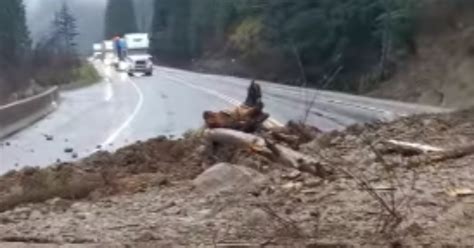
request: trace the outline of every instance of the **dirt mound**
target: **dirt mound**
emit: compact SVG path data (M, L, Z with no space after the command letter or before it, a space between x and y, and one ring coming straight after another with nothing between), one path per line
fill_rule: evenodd
M144 243L188 247L217 247L236 243L242 247L406 247L430 246L455 247L473 245L474 215L473 149L463 149L472 146L474 131L474 109L454 113L437 115L423 115L401 119L391 123L379 123L353 126L342 132L320 133L313 129L293 124L284 129L268 130L259 134L267 145L282 145L312 161L305 166L321 167L328 173L320 174L300 166L303 161L290 165L268 156L253 142L251 146L212 144L201 135L177 141L157 139L127 147L114 154L100 153L82 161L74 167L70 165L57 166L44 170L26 170L3 177L0 181L3 194L22 191L26 182L30 182L43 172L52 175L72 171L75 180L67 180L66 188L77 180L84 186L97 181L96 188L88 191L89 201L71 201L67 194L54 194L65 199L36 199L39 204L28 204L0 213L0 240L51 243L132 244ZM428 152L418 149L420 144L433 149ZM449 152L458 150L467 151L453 155ZM226 161L233 164L218 164Z
M474 159L471 151L461 157L444 156L437 153L408 153L388 147L384 141L396 140L429 145L448 151L457 151L470 146L474 137L473 109L455 113L442 115L424 115L406 118L387 124L383 123L351 126L347 131L324 134L301 148L306 154L317 154L321 161L335 173L315 190L313 198L300 193L299 197L311 202L321 215L321 234L332 239L349 240L353 243L377 246L397 245L406 246L432 245L437 244L460 246L474 243L474 236L471 235L474 206L472 175L474 171L471 165Z
M192 138L184 140L168 140L164 138L157 138L144 142L139 142L128 147L123 148L112 154L108 152L97 152L90 157L76 163L65 163L57 164L45 169L33 168L26 168L18 172L14 171L8 173L0 179L0 211L4 211L23 203L40 202L56 197L74 200L91 197L96 198L114 194L133 193L145 190L149 187L168 184L177 181L192 179L202 171L201 161L190 152L196 149L199 145L198 141Z

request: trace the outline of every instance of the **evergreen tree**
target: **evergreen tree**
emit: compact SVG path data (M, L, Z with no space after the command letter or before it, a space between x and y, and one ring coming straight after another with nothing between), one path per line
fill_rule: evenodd
M132 0L108 0L106 8L105 21L105 38L110 39L117 35L122 35L127 33L131 33L138 32L137 22L135 12L134 5Z
M188 58L190 55L190 30L189 26L190 22L190 12L191 0L161 0L159 1L155 1L154 8L154 15L152 25L152 49L155 54L158 54L162 57L179 60Z
M248 64L253 68L260 66L268 68L287 70L299 80L321 87L326 87L327 82L324 78L338 77L332 88L353 91L359 89L358 85L349 82L357 81L357 77L367 75L378 80L384 77L386 69L391 67L394 49L406 49L417 52L413 39L416 15L416 0L231 0L155 0L154 9L155 13L152 24L152 48L157 57L166 60L203 56L205 54L219 54L220 57L232 54L232 58L239 55L242 62Z
M4 65L15 65L23 60L30 49L31 43L29 36L29 32L26 24L25 9L22 0L2 0L0 3L0 62Z
M76 44L75 39L79 34L77 30L77 21L75 17L71 13L68 6L65 1L61 8L55 15L53 22L53 32L52 37L54 41L54 46L58 49L63 53L73 55L76 53L77 42Z
M150 32L151 24L153 16L153 6L154 0L135 0L133 1L137 20L137 24L139 32L143 32L147 33Z
M335 68L344 68L353 79L355 72L364 74L373 69L375 65L380 64L378 74L382 75L390 56L390 51L396 47L405 47L413 34L415 6L415 0L347 0L343 1L329 0L268 0L263 13L265 23L266 41L272 45L284 50L289 54L295 53L304 67L313 69L306 71L312 79L321 77L325 74L331 74ZM346 84L352 80L341 80L342 84L336 86L336 88L351 91L356 91L358 87L356 84Z
M189 26L191 50L194 56L198 56L202 55L202 52L213 47L218 47L226 42L226 37L232 24L238 17L236 11L236 7L238 1L205 0L204 0L199 1L191 1L190 21Z

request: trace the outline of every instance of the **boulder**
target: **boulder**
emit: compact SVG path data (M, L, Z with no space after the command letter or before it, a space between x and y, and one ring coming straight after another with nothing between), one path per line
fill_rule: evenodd
M226 191L227 192L247 192L255 190L267 180L264 175L252 169L242 166L225 163L220 163L211 167L198 176L193 182L196 190L207 195L215 194Z

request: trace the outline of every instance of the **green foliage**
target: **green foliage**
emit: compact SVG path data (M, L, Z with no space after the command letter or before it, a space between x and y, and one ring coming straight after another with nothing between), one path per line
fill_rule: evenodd
M101 77L93 65L87 62L82 62L80 65L73 70L72 82L75 83L82 85L89 85L95 83L96 83L101 80Z
M239 50L244 58L251 58L262 54L263 50L262 43L264 27L263 23L261 19L262 18L254 17L252 18L248 18L241 22L239 26L235 30L235 31L230 37L230 41L233 47Z
M163 57L177 60L187 58L190 53L189 32L190 8L191 0L161 0L159 1L155 1L154 8L155 13L152 25L152 49L155 54L159 54Z
M303 0L299 1L285 0L268 1L268 6L265 10L265 15L270 42L279 47L286 50L295 49L300 55L303 65L314 68L307 70L309 78L314 79L320 78L329 70L337 66L343 66L346 71L364 73L374 66L381 57L384 45L403 47L413 34L415 6L413 0L347 0L343 1L325 0ZM316 64L316 69L312 66Z
M29 50L31 45L31 41L29 37L29 32L26 24L25 9L22 0L2 0L0 3L0 62L2 67L10 65L16 65L24 59Z
M231 1L213 0L205 0L201 1L192 1L191 10L191 14L189 26L191 38L190 39L193 56L200 56L205 51L220 46L225 43L229 32L229 28L238 17L235 2Z
M137 19L137 23L139 33L145 32L144 33L150 32L151 28L151 23L153 16L153 5L155 1L156 0L133 0L134 7Z
M227 41L229 28L237 17L235 5L233 1L212 0L160 0L155 2L155 13L152 25L153 41L153 52L161 57L172 57L178 59L183 59L200 56L206 51L219 47Z
M418 7L418 2L410 0L385 0L384 4L381 7L385 10L375 18L376 24L376 29L374 34L381 39L383 39L384 29L389 33L385 34L388 35L393 39L395 46L403 46L408 45L410 39L414 36L415 32L415 25L413 25L415 21Z
M74 65L65 67L59 66L52 67L52 63L43 67L37 69L34 77L37 82L41 85L45 86L54 85L64 85L69 86L74 88L79 87L86 86L95 83L99 82L101 78L94 66L87 62L78 62Z
M1 0L0 3L0 98L6 99L9 94L27 86L28 78L28 71L27 67L28 57L30 53L31 41L29 37L29 32L26 24L25 9L22 0Z
M408 47L413 50L413 39L417 7L417 0L230 0L156 0L155 5L155 14L152 26L154 52L158 58L191 57L199 57L204 55L237 51L244 60L251 63L265 63L263 58L272 53L283 55L282 60L294 61L295 68L301 67L309 80L316 86L322 86L327 83L322 78L337 71L340 76L340 84L333 84L336 89L354 90L358 86L345 83L374 70L380 70L382 75L393 56L392 51Z
M106 39L110 39L115 36L124 34L137 32L138 30L134 7L132 0L108 0L106 8L105 21L105 29L104 33Z

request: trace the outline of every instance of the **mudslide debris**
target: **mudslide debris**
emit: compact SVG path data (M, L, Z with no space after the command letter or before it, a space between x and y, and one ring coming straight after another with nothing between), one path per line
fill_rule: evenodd
M262 94L260 86L254 81L252 81L248 89L247 98L243 104L230 111L222 111L218 112L206 111L202 114L207 128L225 128L247 132L254 132L260 129L265 121L269 118L269 114L263 112L264 105L262 101Z
M393 122L359 125L340 131L321 133L318 129L294 123L278 128L263 128L261 123L250 129L216 127L187 133L182 139L172 140L162 137L136 143L112 153L100 151L90 157L74 163L64 163L45 168L27 168L0 176L0 241L46 242L63 244L85 242L103 247L111 244L154 247L223 247L227 244L253 244L264 247L318 247L322 245L333 247L409 247L427 246L466 247L473 244L474 216L473 194L474 156L474 109L453 113L407 117Z

